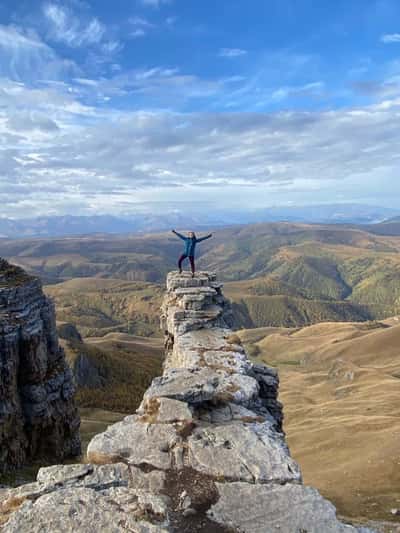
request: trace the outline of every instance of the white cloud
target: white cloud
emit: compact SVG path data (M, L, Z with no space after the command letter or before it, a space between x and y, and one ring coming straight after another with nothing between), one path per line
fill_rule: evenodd
M91 45L100 43L105 35L106 29L104 25L96 18L92 18L84 22L70 10L57 4L49 3L43 4L43 12L49 23L49 36L56 41L63 42L69 46L74 47L79 47L85 45Z
M381 36L381 41L386 44L393 43L400 43L400 33L395 33L391 34L385 34Z
M80 93L88 98L94 99L98 97L110 96L111 97L132 95L136 107L174 108L183 106L192 99L213 97L223 91L224 81L204 80L196 76L181 73L178 68L170 68L154 67L146 69L140 69L118 73L110 78L104 78L97 80L87 80L83 83L79 83L81 87ZM85 88L90 82L94 86L85 92Z
M25 133L33 131L39 131L45 133L53 133L59 130L57 123L53 120L49 118L46 114L35 111L17 111L8 117L6 124L7 129L13 132L21 132Z
M142 28L137 28L133 30L132 30L129 35L133 38L143 37L146 35L146 31Z
M123 49L124 46L120 41L116 40L105 41L101 46L101 49L104 53L108 55L112 55L119 51Z
M247 54L247 51L239 48L221 48L218 55L221 57L232 58L243 56Z
M128 19L128 21L132 29L129 35L134 38L141 37L145 36L150 31L156 27L156 25L150 22L144 17L135 16Z
M273 91L270 98L274 101L282 101L288 98L293 97L317 97L322 96L325 86L321 80L317 82L313 82L300 86L296 86L282 87Z
M45 43L33 32L27 32L16 26L8 26L0 25L0 77L8 78L18 80L58 79L64 75L74 72L77 74L78 69L73 61L62 59Z
M140 3L145 6L148 6L154 8L159 8L161 5L166 4L171 4L173 0L140 0Z
M0 46L7 49L13 48L17 49L22 48L31 48L45 50L50 49L34 34L25 34L22 29L12 25L8 26L0 25Z
M146 28L154 28L155 26L154 24L149 22L146 18L142 17L134 16L129 19L129 23L133 25L134 26L138 26Z

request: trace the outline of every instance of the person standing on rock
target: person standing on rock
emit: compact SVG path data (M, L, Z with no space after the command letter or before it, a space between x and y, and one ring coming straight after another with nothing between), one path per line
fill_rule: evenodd
M182 263L184 259L188 258L191 266L192 277L196 276L195 275L195 260L194 262L196 244L212 237L212 233L201 238L197 238L194 232L189 232L187 237L174 230L171 231L185 242L185 246L184 251L179 258L178 263L179 272L182 273Z

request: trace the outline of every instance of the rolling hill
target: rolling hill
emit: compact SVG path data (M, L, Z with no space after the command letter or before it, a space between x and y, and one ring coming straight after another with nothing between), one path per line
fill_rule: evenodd
M379 319L400 313L400 237L374 234L361 228L341 225L320 225L281 223L231 227L217 230L212 238L199 246L198 267L216 271L227 283L227 293L234 300L238 327L285 326L301 326L321 321L357 321ZM56 239L0 240L0 254L38 275L49 285L47 290L56 300L60 319L80 324L84 337L119 331L148 336L156 334L156 319L153 313L157 309L166 272L175 268L175 261L181 250L181 242L170 234L154 234L141 236L104 236Z
M323 321L357 321L370 320L376 315L366 306L357 304L350 301L319 298L313 298L304 293L301 289L297 290L295 285L283 283L275 278L269 276L262 278L257 278L253 280L236 282L229 282L225 284L225 293L233 303L235 322L235 328L256 328L268 326L296 327Z
M58 320L71 323L77 326L82 336L101 336L114 332L123 332L145 337L161 335L159 328L159 309L164 289L159 285L143 282L129 282L120 280L89 278L77 278L58 284L45 287L45 292L55 300Z
M400 388L400 320L396 318L384 322L356 323L323 323L299 329L277 328L262 328L237 332L255 359L278 367L281 381L280 398L284 405L285 419L284 426L292 453L302 467L305 482L315 486L337 505L340 513L353 519L395 519L389 510L400 507L400 471L398 467L398 447L400 435L400 418L398 408Z

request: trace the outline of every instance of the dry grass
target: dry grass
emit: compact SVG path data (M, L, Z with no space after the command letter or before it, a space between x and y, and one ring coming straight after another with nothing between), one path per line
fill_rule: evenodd
M391 509L400 507L400 473L399 462L400 421L399 408L400 386L400 327L397 320L388 320L385 325L397 324L386 328L379 323L369 325L354 323L323 323L301 329L263 330L261 338L257 337L257 330L239 332L244 342L256 341L261 353L255 361L273 362L279 367L281 383L280 398L284 405L285 421L284 427L292 453L301 466L305 483L316 487L337 506L340 514L351 519L394 520Z
M6 523L10 517L12 513L16 511L22 504L26 498L24 497L10 497L0 504L0 526Z

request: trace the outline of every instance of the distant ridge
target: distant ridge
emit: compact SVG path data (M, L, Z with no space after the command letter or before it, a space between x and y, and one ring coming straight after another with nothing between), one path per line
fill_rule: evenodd
M176 209L165 209L155 206L150 212L141 212L124 216L116 216L108 214L101 215L79 216L75 215L45 216L23 219L0 218L0 238L49 237L83 235L102 233L114 234L135 233L145 233L168 230L172 227L178 226L190 228L197 230L204 228L267 222L281 222L351 224L375 224L395 216L400 216L400 211L388 208L355 204L341 204L277 207L250 209L215 209L211 206L200 209L198 205L189 203Z

